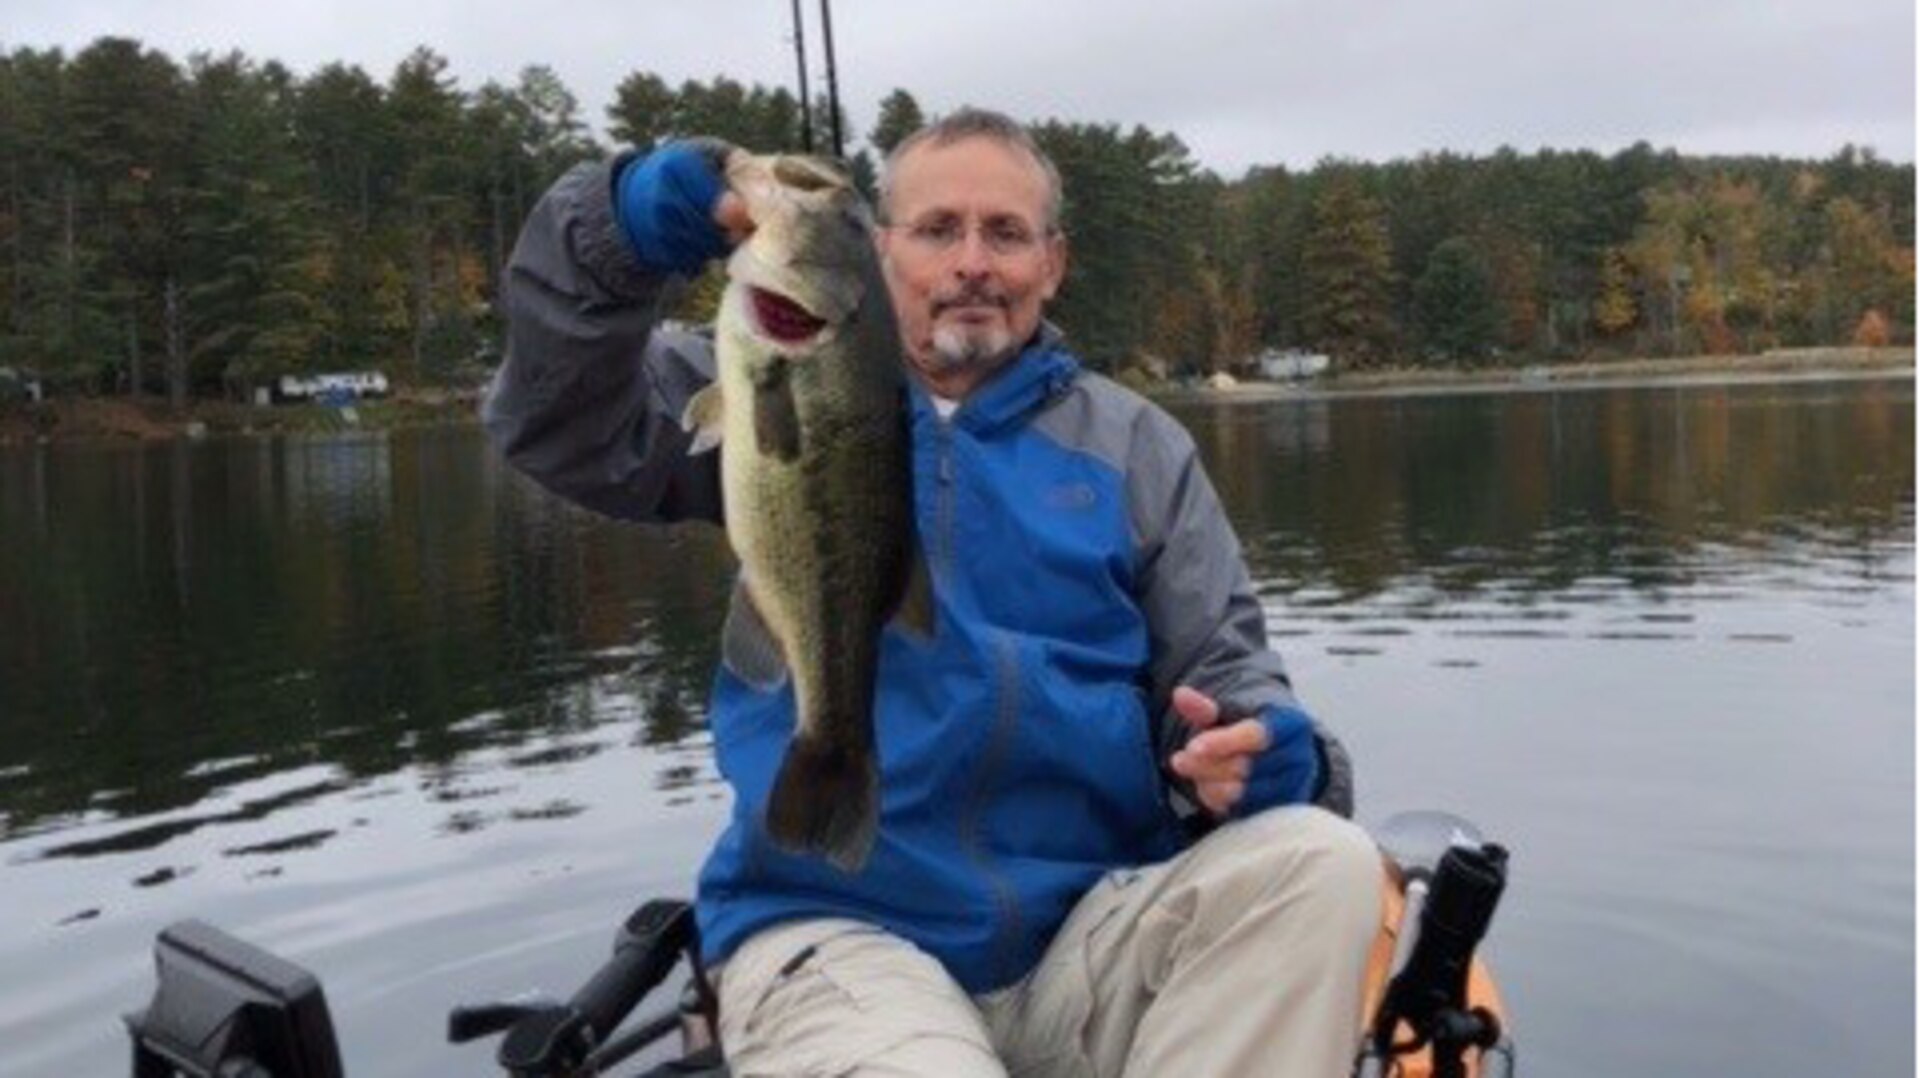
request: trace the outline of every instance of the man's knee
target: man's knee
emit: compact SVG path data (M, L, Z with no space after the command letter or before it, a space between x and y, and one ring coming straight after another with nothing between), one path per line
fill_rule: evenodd
M734 1072L745 1076L820 1073L871 1075L926 1074L1004 1078L977 1009L935 960L909 943L873 927L845 920L820 920L777 926L749 939L719 971L722 1040Z
M1369 912L1369 919L1377 918L1383 866L1378 848L1366 831L1349 820L1314 806L1291 806L1267 810L1228 825L1205 841L1226 840L1232 844L1234 857L1266 890L1278 889L1318 906Z

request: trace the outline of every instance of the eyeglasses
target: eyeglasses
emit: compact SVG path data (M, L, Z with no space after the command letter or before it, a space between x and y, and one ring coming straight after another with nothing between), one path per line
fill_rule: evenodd
M996 256L1011 257L1028 255L1037 251L1042 241L1052 230L1038 231L1020 219L1012 217L996 217L983 222L975 229L987 250ZM946 254L956 249L964 242L969 230L958 216L938 215L906 225L888 226L890 230L903 233L910 243L930 253Z

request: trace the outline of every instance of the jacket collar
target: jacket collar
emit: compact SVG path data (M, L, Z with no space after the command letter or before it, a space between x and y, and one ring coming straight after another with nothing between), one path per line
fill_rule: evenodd
M952 423L974 435L987 435L1024 421L1040 408L1068 390L1078 373L1080 364L1064 347L1062 332L1044 321L1038 333L1021 353L971 392L952 416ZM933 415L931 397L917 379L911 379L915 409Z

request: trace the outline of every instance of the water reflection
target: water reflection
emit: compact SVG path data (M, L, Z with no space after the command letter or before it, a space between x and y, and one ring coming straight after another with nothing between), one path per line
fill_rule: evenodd
M415 764L448 765L483 747L637 721L641 744L675 745L697 730L730 562L716 533L616 527L565 508L504 472L470 430L390 438L379 435L102 450L34 449L0 460L0 713L7 726L0 838L106 817L149 818L206 801L215 791L313 764L332 765L338 777L259 803L45 848L42 856L77 856L154 845L199 826L329 792ZM1336 631L1336 655L1378 655L1378 642L1436 622L1453 638L1689 639L1691 615L1642 614L1636 627L1566 626L1572 611L1635 592L1643 602L1680 589L1694 602L1763 585L1844 595L1883 587L1912 527L1912 383L1859 383L1316 400L1182 409L1243 538L1278 638ZM507 757L508 769L566 763L608 747L586 738ZM1756 645L1790 636L1750 632L1733 637Z
M1314 708L1343 731L1359 761L1363 818L1438 802L1480 818L1516 849L1516 879L1493 945L1535 1065L1552 1074L1912 1073L1914 424L1911 380L1869 383L1618 389L1568 393L1292 402L1263 408L1185 410L1244 540L1276 639Z
M1742 557L1800 557L1800 550L1848 551L1868 587L1893 546L1911 537L1914 477L1912 382L1887 379L1862 383L1615 388L1575 392L1308 400L1252 407L1225 405L1183 408L1266 593L1292 606L1341 607L1383 593L1434 591L1433 602L1496 590L1522 602L1528 593L1557 593L1577 603L1595 583L1647 592L1709 580L1727 563L1716 547L1743 547Z
M567 508L501 467L472 429L395 435L0 452L0 865L16 926L0 946L0 973L0 1008L40 1031L8 1064L23 1074L96 1073L125 1061L102 1018L136 1004L151 932L173 916L200 916L318 958L359 1072L422 1075L474 1069L438 1041L448 975L481 994L560 984L604 951L607 926L639 895L684 888L725 807L704 726L704 700L733 564L717 531L622 527ZM1361 760L1363 818L1439 803L1484 817L1520 851L1503 968L1543 1073L1691 1073L1715 1058L1709 1029L1813 1029L1796 1043L1718 1056L1753 1074L1911 1072L1912 1053L1874 1030L1911 1014L1914 402L1911 380L1348 399L1180 407L1243 540L1276 644ZM1594 1023L1659 1025L1659 1037L1593 1044ZM1608 986L1637 983L1658 1000L1628 1006Z
M140 449L39 449L0 458L0 710L9 736L0 757L8 771L0 835L18 835L106 814L141 818L200 803L216 791L312 762L336 764L346 784L418 763L447 763L481 747L646 715L649 743L678 742L697 726L710 640L731 565L717 536L605 527L504 476L470 431L408 437L256 441ZM143 827L50 855L133 848L181 833L181 822Z

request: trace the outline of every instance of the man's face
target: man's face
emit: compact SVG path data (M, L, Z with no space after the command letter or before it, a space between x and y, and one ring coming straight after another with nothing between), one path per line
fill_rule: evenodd
M1065 241L1045 225L1049 188L1041 166L1021 150L981 136L941 145L923 143L897 162L891 180L889 223L878 235L879 250L907 356L935 392L955 397L964 395L1019 352L1037 330L1044 304L1054 297L1065 270Z

